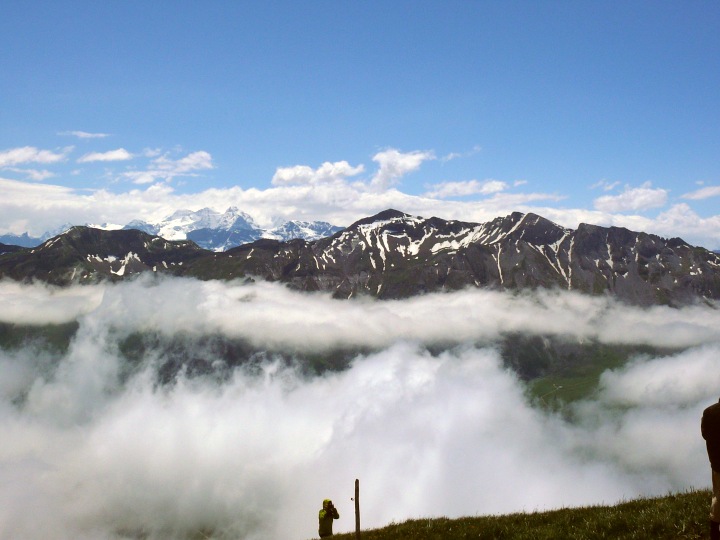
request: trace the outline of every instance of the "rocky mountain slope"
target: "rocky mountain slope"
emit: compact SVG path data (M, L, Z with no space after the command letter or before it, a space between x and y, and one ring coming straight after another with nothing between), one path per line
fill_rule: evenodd
M20 251L23 249L21 246L15 245L7 245L3 243L0 243L0 255L4 254L5 253L11 253L15 252Z
M207 251L188 241L170 242L137 230L107 231L76 227L31 251L0 255L0 275L18 279L38 279L58 284L124 278L132 274L149 271L207 279L251 278L282 282L297 290L326 291L339 298L367 295L385 299L409 297L427 292L456 290L471 286L502 290L557 288L598 295L608 294L635 305L683 305L698 301L720 299L720 256L706 249L690 246L679 238L667 239L622 228L582 224L575 230L563 228L537 215L516 213L483 224L414 217L392 209L359 221L327 238L311 241L299 239L285 241L262 239L222 252Z
M136 230L122 230L108 231L86 227L73 227L68 231L45 242L38 247L0 255L0 276L20 281L36 280L58 285L67 285L73 283L90 283L105 279L116 280L147 271L161 272L172 271L174 267L181 266L197 257L207 256L208 252L189 241L171 241Z

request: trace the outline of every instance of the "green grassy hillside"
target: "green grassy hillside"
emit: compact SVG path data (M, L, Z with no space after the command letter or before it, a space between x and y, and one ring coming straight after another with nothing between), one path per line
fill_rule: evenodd
M711 493L707 490L700 490L658 498L649 498L630 501L613 506L598 506L556 510L552 511L454 519L440 518L412 520L378 529L362 531L361 540L408 540L515 539L519 540L624 539L659 539L672 540L709 538L709 520L708 515ZM333 536L334 540L355 540L355 532Z

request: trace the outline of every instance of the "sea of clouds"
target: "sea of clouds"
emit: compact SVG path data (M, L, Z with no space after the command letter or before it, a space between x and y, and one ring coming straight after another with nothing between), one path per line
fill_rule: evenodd
M720 396L720 310L710 306L643 309L571 293L506 294L479 290L429 295L401 301L333 300L328 295L292 292L280 285L204 282L186 279L138 279L127 283L61 288L0 282L0 323L41 324L80 323L67 351L48 350L34 342L0 352L0 538L112 539L129 538L307 539L316 536L317 513L324 498L332 498L341 513L335 532L354 530L354 480L360 478L362 522L364 529L416 517L482 515L603 503L709 486L709 468L698 424L702 410ZM485 344L509 332L617 344L650 344L682 351L662 358L638 357L621 369L604 372L594 398L575 404L570 417L540 409L529 400L524 383L504 365L497 349ZM269 354L258 369L234 368L225 378L180 375L173 384L158 384L153 356L129 373L117 337L135 332L151 332L167 336L221 335L245 341L258 350L331 355L340 348L361 350L345 370L312 375Z

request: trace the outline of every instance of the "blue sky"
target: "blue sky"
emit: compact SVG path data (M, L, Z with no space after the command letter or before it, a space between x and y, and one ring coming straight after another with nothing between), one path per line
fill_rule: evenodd
M483 221L515 211L535 212L569 228L588 222L681 237L694 244L720 249L720 2L461 1L361 2L315 0L306 2L172 1L138 2L12 1L3 6L0 34L0 232L39 234L66 222L123 224L133 219L160 219L176 209L237 206L264 225L287 219L322 219L341 226L389 207L428 217Z

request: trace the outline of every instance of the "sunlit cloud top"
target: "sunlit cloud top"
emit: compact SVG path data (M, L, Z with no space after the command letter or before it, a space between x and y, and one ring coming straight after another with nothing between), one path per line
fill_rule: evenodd
M3 526L16 537L85 540L133 535L160 538L194 538L200 534L245 540L313 537L320 501L332 497L341 512L334 532L354 530L352 502L354 479L362 480L364 527L378 527L412 518L481 515L602 504L708 486L711 478L698 420L704 406L716 401L720 375L720 311L710 306L641 309L565 291L515 295L479 290L430 295L401 301L333 300L328 295L293 292L278 284L143 278L128 282L63 288L0 281L0 322L27 325L75 323L75 333L66 350L45 349L33 341L0 352L0 423L4 436L0 462L0 498L5 501ZM603 372L593 393L570 407L572 421L531 401L525 384L505 365L495 342L512 332L551 338L577 346L584 342L668 347L669 354L635 356L625 366ZM344 370L317 373L302 369L303 354L350 351ZM159 366L201 358L213 369L192 375L181 370L173 381L158 383ZM234 344L240 340L262 353L231 369L219 343ZM135 357L133 346L142 342L142 355Z

